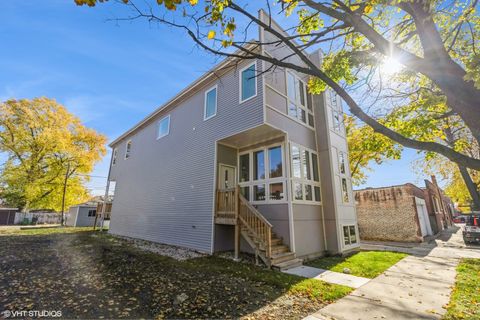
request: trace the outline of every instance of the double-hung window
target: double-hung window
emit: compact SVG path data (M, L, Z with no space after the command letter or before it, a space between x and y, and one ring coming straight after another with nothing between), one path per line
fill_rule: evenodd
M287 85L288 107L288 115L310 126L310 127L314 127L313 104L313 99L311 95L307 91L307 87L305 83L301 80L292 72L288 71L287 74Z
M132 142L130 139L128 142L127 140L125 154L125 159L126 159L130 158L132 149Z
M256 66L255 62L240 71L240 103L250 99L256 96L257 92Z
M167 115L158 122L158 127L157 140L168 135L170 130L170 115Z
M332 119L334 132L335 131L339 133L343 133L343 128L344 124L343 117L343 111L341 106L342 105L338 103L337 98L337 94L333 90L329 90L328 93L330 97L330 103L332 111Z
M340 183L342 198L343 203L350 203L350 193L349 180L347 176L347 154L343 151L338 151L338 170L340 179Z
M217 112L217 86L216 86L206 91L205 95L204 116L204 120L207 120L215 116Z
M344 225L343 228L344 245L346 246L356 244L357 242L356 229L354 225Z
M241 153L239 156L239 182L241 194L249 201L260 203L269 203L281 201L286 199L285 191L284 154L283 149L281 145L273 145Z
M115 147L113 150L112 161L112 165L115 165L117 160L117 150Z
M313 151L302 146L291 144L291 164L292 186L292 196L294 201L299 202L314 202L321 203L321 198L320 181L318 163L318 155Z

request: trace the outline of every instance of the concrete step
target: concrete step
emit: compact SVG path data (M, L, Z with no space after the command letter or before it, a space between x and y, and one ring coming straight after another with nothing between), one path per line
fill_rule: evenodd
M273 255L273 253L271 259L272 265L274 265L290 260L295 259L295 254L291 252L286 252L277 254Z
M273 268L281 271L297 267L302 265L304 260L297 258L294 259L288 260L277 264L273 264Z

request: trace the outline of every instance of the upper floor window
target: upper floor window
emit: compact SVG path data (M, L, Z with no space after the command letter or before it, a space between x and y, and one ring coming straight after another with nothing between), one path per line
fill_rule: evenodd
M308 202L311 201L320 202L321 200L320 183L318 165L318 155L314 152L301 146L299 146L292 144L291 147L292 185L293 199L296 201L304 201Z
M158 130L157 139L159 139L169 134L170 126L170 115L168 115L160 120L158 124Z
M112 165L115 165L116 164L117 156L117 150L115 147L113 150L112 161Z
M340 177L341 188L342 198L343 203L349 203L350 201L350 192L349 179L347 179L347 154L343 151L338 151L337 156L338 154L338 170Z
M288 106L288 114L293 117L304 123L310 125L308 126L314 127L313 106L313 100L311 94L308 93L306 84L295 75L291 72L287 72L287 95L289 99Z
M126 144L125 159L128 159L130 157L132 148L132 142L130 139Z
M204 117L204 121L205 120L209 119L216 115L217 111L217 85L209 90L205 93Z
M256 69L255 71L256 66L255 62L240 71L240 102L243 102L247 100L256 96L257 92L256 93L257 88L256 79Z
M332 108L337 109L338 109L337 95L335 91L331 90L329 91L330 95L329 93L330 97L330 100Z
M343 125L343 113L337 110L332 110L333 123L333 127L335 131L340 133L342 131Z

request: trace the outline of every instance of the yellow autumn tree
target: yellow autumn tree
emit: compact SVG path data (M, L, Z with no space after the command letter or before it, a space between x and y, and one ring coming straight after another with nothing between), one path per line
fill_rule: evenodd
M106 137L83 125L79 118L68 112L66 108L54 100L42 97L33 99L10 100L0 103L0 152L6 155L6 160L0 170L0 195L9 205L21 208L27 211L31 209L48 208L58 211L73 204L84 201L90 197L84 184L89 181L88 175L93 169L95 164L106 154ZM64 187L66 191L63 197Z

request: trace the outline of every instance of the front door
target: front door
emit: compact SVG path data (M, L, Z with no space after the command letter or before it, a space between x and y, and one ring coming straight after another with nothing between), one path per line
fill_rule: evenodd
M218 189L221 189L219 190L234 188L236 185L236 169L234 166L230 166L222 164L219 165L218 182Z

